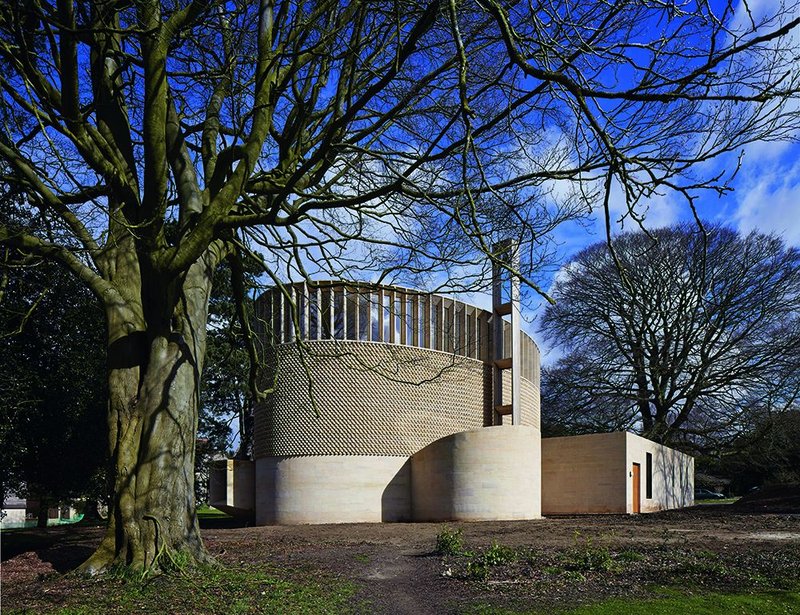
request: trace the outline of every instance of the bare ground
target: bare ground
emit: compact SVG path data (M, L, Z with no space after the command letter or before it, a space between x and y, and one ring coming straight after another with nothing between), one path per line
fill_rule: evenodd
M695 588L699 591L756 591L778 588L796 588L800 583L800 513L742 513L732 506L700 506L692 509L637 516L580 516L517 522L448 523L449 530L461 530L466 555L442 556L434 552L437 534L443 530L444 524L354 524L286 527L206 528L203 533L209 551L225 566L268 566L282 571L292 580L308 578L346 580L357 586L356 601L367 611L379 613L459 613L478 604L549 610L614 596L653 597L656 586ZM65 603L82 580L61 573L69 572L88 556L101 537L101 529L66 527L3 534L2 538L2 607L43 611ZM494 562L485 554L492 545L506 546L507 561Z

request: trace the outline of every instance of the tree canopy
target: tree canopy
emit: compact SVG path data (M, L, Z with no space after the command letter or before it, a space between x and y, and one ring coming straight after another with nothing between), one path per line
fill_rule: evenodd
M732 440L755 425L762 413L794 406L798 391L798 354L800 346L800 252L786 247L778 237L754 233L743 236L725 227L709 225L705 229L683 224L648 232L623 233L609 244L600 243L583 250L564 268L552 290L557 303L545 310L541 328L547 338L565 349L567 353L544 373L543 394L551 413L547 420L582 432L637 428L644 436L665 442L707 447Z
M107 450L96 444L107 439L104 317L99 305L88 289L58 264L38 259L25 263L13 263L7 251L0 254L0 417L0 498L11 492L39 501L46 517L47 505L87 497L94 500L105 496ZM13 225L16 217L8 215L12 204L0 212L0 218Z
M689 203L706 189L724 192L735 168L704 174L695 166L759 140L791 138L798 125L795 29L800 21L791 5L766 15L734 11L734 3L617 1L500 3L495 0L408 2L149 0L11 0L0 5L0 86L2 90L0 156L12 170L4 177L46 223L39 228L0 227L0 243L18 258L36 255L59 261L94 292L105 308L109 365L109 447L115 466L111 522L105 539L84 570L98 573L114 563L151 568L166 551L181 550L193 561L206 559L194 514L193 471L200 380L205 356L205 329L214 270L225 259L237 273L246 253L262 261L265 276L276 283L303 276L402 278L413 284L475 289L486 281L497 239L516 238L520 247L520 275L533 290L549 257L550 232L560 223L601 208L611 225L609 199L620 187L629 216L638 219L640 201L662 190L674 190ZM241 321L249 359L256 359L251 328Z
M700 460L711 473L731 478L734 491L743 494L754 487L765 485L796 484L800 483L800 411L796 408L787 411L777 412L756 411L752 428L735 439L726 451L721 454Z

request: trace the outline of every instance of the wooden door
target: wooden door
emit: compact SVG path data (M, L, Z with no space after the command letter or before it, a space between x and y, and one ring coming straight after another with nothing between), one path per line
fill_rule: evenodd
M640 513L641 490L640 479L640 464L634 463L632 467L632 485L633 501L632 514Z

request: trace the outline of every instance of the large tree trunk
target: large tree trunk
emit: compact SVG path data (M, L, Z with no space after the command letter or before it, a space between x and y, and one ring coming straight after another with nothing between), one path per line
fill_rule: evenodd
M179 553L181 562L191 563L209 560L199 533L194 492L194 463L199 404L199 387L205 350L207 312L213 273L219 256L210 249L187 273L173 292L156 280L142 279L140 284L145 290L144 309L129 306L107 306L109 327L110 443L115 475L115 484L107 532L99 548L81 567L84 572L96 575L116 563L144 570L162 565ZM135 323L135 314L143 314L143 328Z
M50 503L48 499L42 496L39 501L39 509L37 515L37 528L47 528L48 524L49 516L49 505Z

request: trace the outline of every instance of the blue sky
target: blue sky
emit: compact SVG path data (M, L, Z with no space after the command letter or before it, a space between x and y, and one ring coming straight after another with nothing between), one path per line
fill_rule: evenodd
M788 245L800 248L800 144L793 142L771 141L750 144L737 151L703 164L696 172L702 178L714 177L724 170L729 174L741 163L741 167L732 180L726 183L732 190L721 196L712 190L699 195L695 203L699 216L705 221L726 225L744 233L755 231L780 235ZM562 264L566 263L572 255L590 244L605 240L605 221L601 207L596 208L592 218L583 224L569 223L559 228L554 236ZM665 190L637 208L638 213L644 216L644 226L651 229L693 219L693 214L687 202L679 195ZM734 30L745 32L751 30L751 19L757 23L763 16L778 13L783 23L792 18L799 9L797 5L790 9L776 0L734 0L734 18L728 25ZM637 229L636 223L629 218L621 225L616 222L625 211L625 204L620 191L611 201L612 232ZM528 318L534 320L543 307L543 302L534 302L526 312ZM489 302L487 298L474 295L466 299L485 307ZM719 13L728 4L727 0L710 0ZM525 327L537 337L534 322ZM796 111L800 102L792 101L789 108ZM790 40L796 42L800 34L795 31ZM544 283L545 290L552 282L552 278Z
M743 233L754 231L780 235L789 246L800 248L800 143L757 143L747 147L743 152L741 167L731 184L732 191L722 196L708 193L697 200L698 213L703 220L727 225ZM693 221L693 215L685 201L673 194L666 194L649 202L644 224L649 229L684 221ZM557 238L564 261L584 247L605 239L604 221L601 215L595 215L588 229L575 226L561 228ZM547 348L536 331L536 321L528 323L527 329L537 340L543 352L543 362L551 363L560 356L559 350ZM527 313L529 318L535 318L543 308L543 301ZM718 160L717 165L736 165L735 156ZM635 229L628 220L624 229ZM615 208L617 215L621 212L618 201ZM618 224L615 229L622 230Z
M698 212L703 220L727 225L743 233L755 230L782 236L788 245L800 247L800 143L756 143L742 150L741 168L731 183L732 191L722 196L708 192L697 199ZM685 200L672 193L665 194L650 200L642 210L647 228L655 228L693 219L693 215ZM567 257L591 243L604 240L604 220L601 215L595 215L588 229L563 227L558 235L562 254ZM715 166L733 168L736 163L734 155L719 160ZM628 220L615 226L616 231L636 229L632 221ZM621 200L616 200L612 205L612 213L618 217L622 212Z
M748 145L741 150L707 163L697 171L702 177L713 177L723 170L732 171L740 161L742 166L729 184L733 191L721 196L712 190L698 197L696 204L700 218L710 222L724 224L745 233L755 230L782 235L789 245L800 247L800 201L797 197L800 180L800 144L785 142L767 142ZM601 206L596 208L593 218L581 224L573 223L565 224L557 230L554 236L561 262L566 263L572 255L590 244L605 240L605 223ZM693 220L693 214L687 202L679 195L665 190L639 206L638 213L644 217L644 226L652 229L682 221ZM774 0L747 0L746 11L744 1L739 0L734 12L741 28L748 29L750 14L756 22L761 15L779 10L779 3ZM624 229L615 222L624 212L624 201L620 192L610 203L615 233ZM541 304L532 306L525 313L531 321L526 327L541 343L540 336L535 334L535 317L542 312ZM461 295L463 300L485 307L491 306L489 295ZM635 221L629 219L623 224L626 230L636 229ZM727 0L712 0L712 5L725 6ZM543 280L545 290L552 283L552 276ZM790 16L784 10L784 20Z
M723 224L744 233L754 231L780 235L788 246L800 248L800 144L789 142L753 143L737 153L716 160L702 171L711 175L723 168L734 169L741 155L741 168L730 183L731 191L722 196L709 192L698 198L696 204L700 217L705 221ZM562 264L566 264L575 253L587 246L605 240L605 222L601 210L596 210L591 219L582 224L570 223L560 227L555 236ZM685 200L673 193L664 193L646 202L640 211L644 216L644 227L652 229L682 221L693 221L693 214ZM561 354L558 349L548 347L537 332L537 319L544 309L545 301L533 301L525 312L526 323L524 327L539 343L545 364L554 362ZM473 294L462 299L489 309L492 299L488 296ZM612 227L617 232L639 228L629 219ZM612 214L618 218L623 212L622 198L611 202Z

